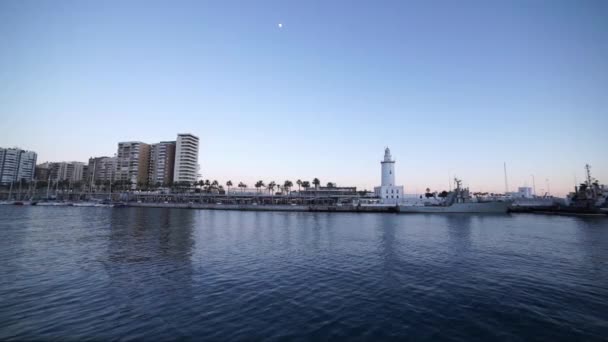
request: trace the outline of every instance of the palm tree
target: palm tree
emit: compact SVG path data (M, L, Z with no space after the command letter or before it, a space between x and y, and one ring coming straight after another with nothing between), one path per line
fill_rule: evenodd
M290 189L293 185L293 183L289 180L285 180L283 187L286 191L287 192L289 193Z
M296 183L298 186L298 192L300 192L301 187L302 183L302 182L299 178L296 182Z
M233 184L231 180L227 181L226 185L228 188L228 192L230 192L230 188L231 188Z
M241 188L241 191L244 192L244 189L248 186L242 182L239 182L238 187Z
M259 180L255 185L255 186L258 190L258 193L261 189L260 188L265 186L264 182L261 180Z
M313 184L315 187L315 189L319 189L318 188L321 182L320 181L318 178L314 178L312 184L313 182Z
M328 182L326 186L329 188L334 188L335 186L335 184L331 182Z
M272 181L268 184L267 189L268 189L270 194L272 194L272 192L273 192L276 185L277 184L273 181Z
M304 181L302 182L302 186L306 191L309 187L310 189L310 182L308 181Z
M209 183L211 182L207 179L204 184L207 192L209 192L211 183Z

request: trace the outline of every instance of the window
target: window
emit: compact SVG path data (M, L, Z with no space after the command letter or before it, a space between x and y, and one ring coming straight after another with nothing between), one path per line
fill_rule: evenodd
M388 171L390 172L388 173L392 175L392 171Z
M392 189L391 188L391 193L394 193Z

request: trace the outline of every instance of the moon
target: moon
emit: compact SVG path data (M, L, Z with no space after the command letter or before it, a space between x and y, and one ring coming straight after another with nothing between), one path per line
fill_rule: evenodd
M279 29L282 29L283 28L283 24L282 23L278 23L278 25L277 25Z

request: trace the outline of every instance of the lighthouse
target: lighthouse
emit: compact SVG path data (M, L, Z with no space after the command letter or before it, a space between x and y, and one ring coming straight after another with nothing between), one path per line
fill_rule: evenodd
M400 202L403 198L404 193L403 186L395 186L395 162L392 158L389 147L386 147L384 153L384 157L381 163L381 185L374 188L375 195L381 199L381 203L386 204L395 204Z
M383 161L381 161L381 186L392 186L395 184L394 179L395 181L394 168L395 162L392 158L390 152L390 148L386 147Z

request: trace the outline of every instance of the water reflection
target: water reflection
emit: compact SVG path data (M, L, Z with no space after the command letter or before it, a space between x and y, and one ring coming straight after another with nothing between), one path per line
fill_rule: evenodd
M580 245L585 246L583 250L585 254L586 263L592 267L594 271L598 272L607 267L607 262L605 258L606 250L606 245L605 241L608 234L608 223L605 217L591 216L582 216L574 218L573 219L576 225L576 236ZM608 284L608 277L606 280Z
M373 215L373 219L377 222L377 226L379 230L379 240L378 247L381 260L381 265L383 272L384 282L388 285L398 282L397 271L402 268L400 266L403 262L400 257L398 249L399 249L398 241L396 239L396 230L399 222L394 215Z
M471 244L471 224L473 219L478 220L483 219L480 217L467 214L450 214L444 216L445 224L448 230L449 246L458 251L463 251L469 249Z
M556 218L532 215L509 216L461 215L403 215L239 212L166 209L30 208L0 208L0 273L5 276L0 279L0 340L128 339L135 340L173 340L320 339L358 337L377 340L399 337L418 339L489 340L515 336L525 339L556 340L600 340L604 336L608 275L606 269L608 233L606 218Z
M130 210L113 210L110 223L110 232L108 248L108 258L115 262L136 262L154 260L165 257L189 262L194 243L192 233L195 226L195 211L187 210L153 209L132 209Z

